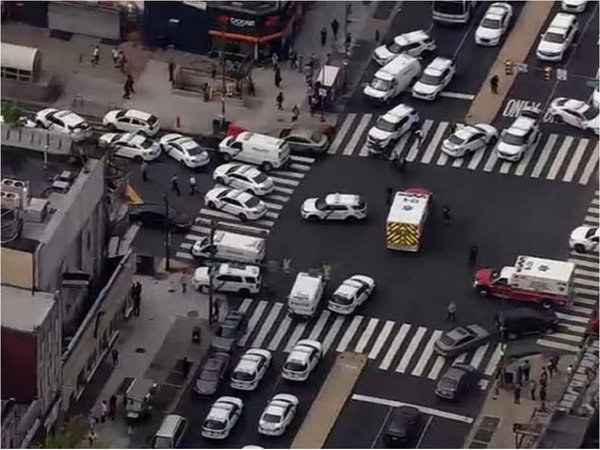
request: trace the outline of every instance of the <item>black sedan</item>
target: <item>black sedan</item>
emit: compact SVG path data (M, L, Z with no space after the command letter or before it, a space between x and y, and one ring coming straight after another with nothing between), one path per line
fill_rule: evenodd
M489 332L479 325L473 324L463 327L457 327L442 334L440 338L434 343L434 350L439 354L447 358L453 357L478 347L484 344L490 340L491 336Z
M461 396L466 395L477 383L479 375L475 368L467 364L456 363L447 370L438 381L435 390L436 396L446 400L456 400Z
M211 342L211 348L231 353L233 351L236 344L246 332L247 326L246 314L240 311L230 311L224 319L220 322Z
M209 355L202 366L198 377L195 382L193 389L196 394L203 396L209 396L215 394L221 381L224 377L230 361L230 356L228 353L215 351Z
M420 423L422 422L422 414L417 408L408 406L400 406L394 408L391 413L385 426L384 439L390 446L399 446L408 444L416 435L418 431Z
M188 218L170 209L168 216L164 205L157 204L142 204L140 205L133 205L130 210L129 216L130 222L138 222L145 226L153 228L164 229L169 225L171 232L176 233L186 233L192 225L192 221Z
M543 309L523 307L505 311L501 311L496 315L495 320L496 325L501 336L504 334L503 338L512 340L530 334L551 333L557 330L559 320L555 312L550 309Z

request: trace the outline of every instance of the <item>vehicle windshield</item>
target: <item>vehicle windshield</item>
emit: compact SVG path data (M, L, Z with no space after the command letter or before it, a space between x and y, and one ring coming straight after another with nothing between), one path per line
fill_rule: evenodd
M589 238L593 237L596 233L598 229L596 228L590 228L586 233L585 237L588 238Z
M433 1L433 10L442 14L461 15L466 12L466 1L448 1L444 0L442 1Z
M246 201L246 206L250 208L254 208L258 206L260 201L259 200L257 197L252 197Z
M387 45L388 50L393 53L398 54L402 52L406 46L400 45L394 41L391 42L391 43Z
M315 204L316 209L321 210L323 210L327 209L327 204L325 200L326 199L318 199Z
M286 362L284 366L286 370L287 370L295 372L301 372L305 370L306 369L305 365L297 361L289 361L291 362Z
M218 379L218 372L214 370L208 369L204 369L206 370L203 370L200 376L200 379L204 381L214 381Z
M591 107L590 107L583 113L583 117L586 121L589 120L595 119L598 117L599 113L598 109Z
M201 154L205 152L204 151L200 146L195 146L186 149L189 155L192 156L196 156Z
M373 89L380 91L388 91L390 88L390 81L388 80L383 80L379 78L375 77L372 81L370 85Z
M142 148L146 149L150 148L153 144L152 140L146 139L141 143Z
M441 77L438 75L432 75L427 73L423 73L423 74L419 81L424 84L429 85L437 86L439 85L441 81Z
M482 27L492 29L500 29L501 27L501 21L497 19L488 18L484 18L481 24Z
M544 36L544 40L551 43L557 43L559 44L564 42L564 35L559 33L551 32L547 32Z
M279 416L272 414L266 413L262 416L262 420L265 422L272 423L279 423L280 421L280 416Z
M212 419L208 419L203 423L204 428L214 430L221 430L225 429L226 426L224 422L218 421Z
M266 181L267 181L268 177L263 173L261 173L257 175L256 176L254 179L257 183L262 183Z
M352 303L352 299L342 295L337 294L332 297L333 302L342 305L349 305Z
M457 380L454 379L449 377L445 377L440 380L440 387L446 389L454 389L457 385Z
M254 378L253 374L247 372L235 371L237 372L233 372L232 377L234 379L240 381L252 381Z
M462 145L464 141L465 140L461 138L455 134L452 134L448 139L448 140L451 144L458 145Z
M513 134L508 131L503 131L502 136L502 141L507 144L510 145L514 145L518 146L523 145L524 141L523 140L523 136L518 136Z
M379 129L383 131L392 132L395 130L395 124L390 122L386 120L382 117L381 117L377 120L376 127Z

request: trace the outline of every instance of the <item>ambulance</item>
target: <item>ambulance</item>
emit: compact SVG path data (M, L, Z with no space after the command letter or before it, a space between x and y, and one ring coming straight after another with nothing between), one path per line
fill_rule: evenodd
M527 256L519 256L514 266L508 266L498 270L487 268L481 269L476 272L473 288L483 296L490 296L534 303L540 303L546 307L555 306L570 306L572 297L573 281L575 269L574 263Z
M422 241L424 232L424 226L428 216L432 198L432 193L425 189L411 189L404 191L396 192L387 219L386 228L387 248L392 250L409 251L414 252L418 251Z

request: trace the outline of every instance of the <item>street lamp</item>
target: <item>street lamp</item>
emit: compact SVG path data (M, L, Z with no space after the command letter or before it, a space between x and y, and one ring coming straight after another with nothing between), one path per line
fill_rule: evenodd
M222 79L221 111L221 130L224 131L225 127L226 117L225 94L226 96L225 59L226 33L226 21L224 18L222 21L222 46L221 51Z
M210 265L208 272L209 280L209 299L209 324L212 325L217 321L218 317L216 317L214 305L214 296L213 273L213 265L216 249L214 245L214 237L217 225L217 220L211 220L210 225L209 243Z
M166 192L164 195L165 219L165 232L164 236L165 256L165 271L170 272L170 250L171 232L169 204L168 194Z

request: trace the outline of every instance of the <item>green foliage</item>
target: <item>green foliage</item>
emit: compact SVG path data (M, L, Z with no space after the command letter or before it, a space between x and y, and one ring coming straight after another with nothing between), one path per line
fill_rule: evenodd
M87 437L89 430L89 423L81 416L74 416L64 423L59 432L52 436L47 436L40 448L52 449L75 448L81 447L83 441L87 443Z
M14 125L18 124L19 119L23 116L24 110L19 105L11 103L7 103L2 106L1 112L3 117L4 123L10 125Z

